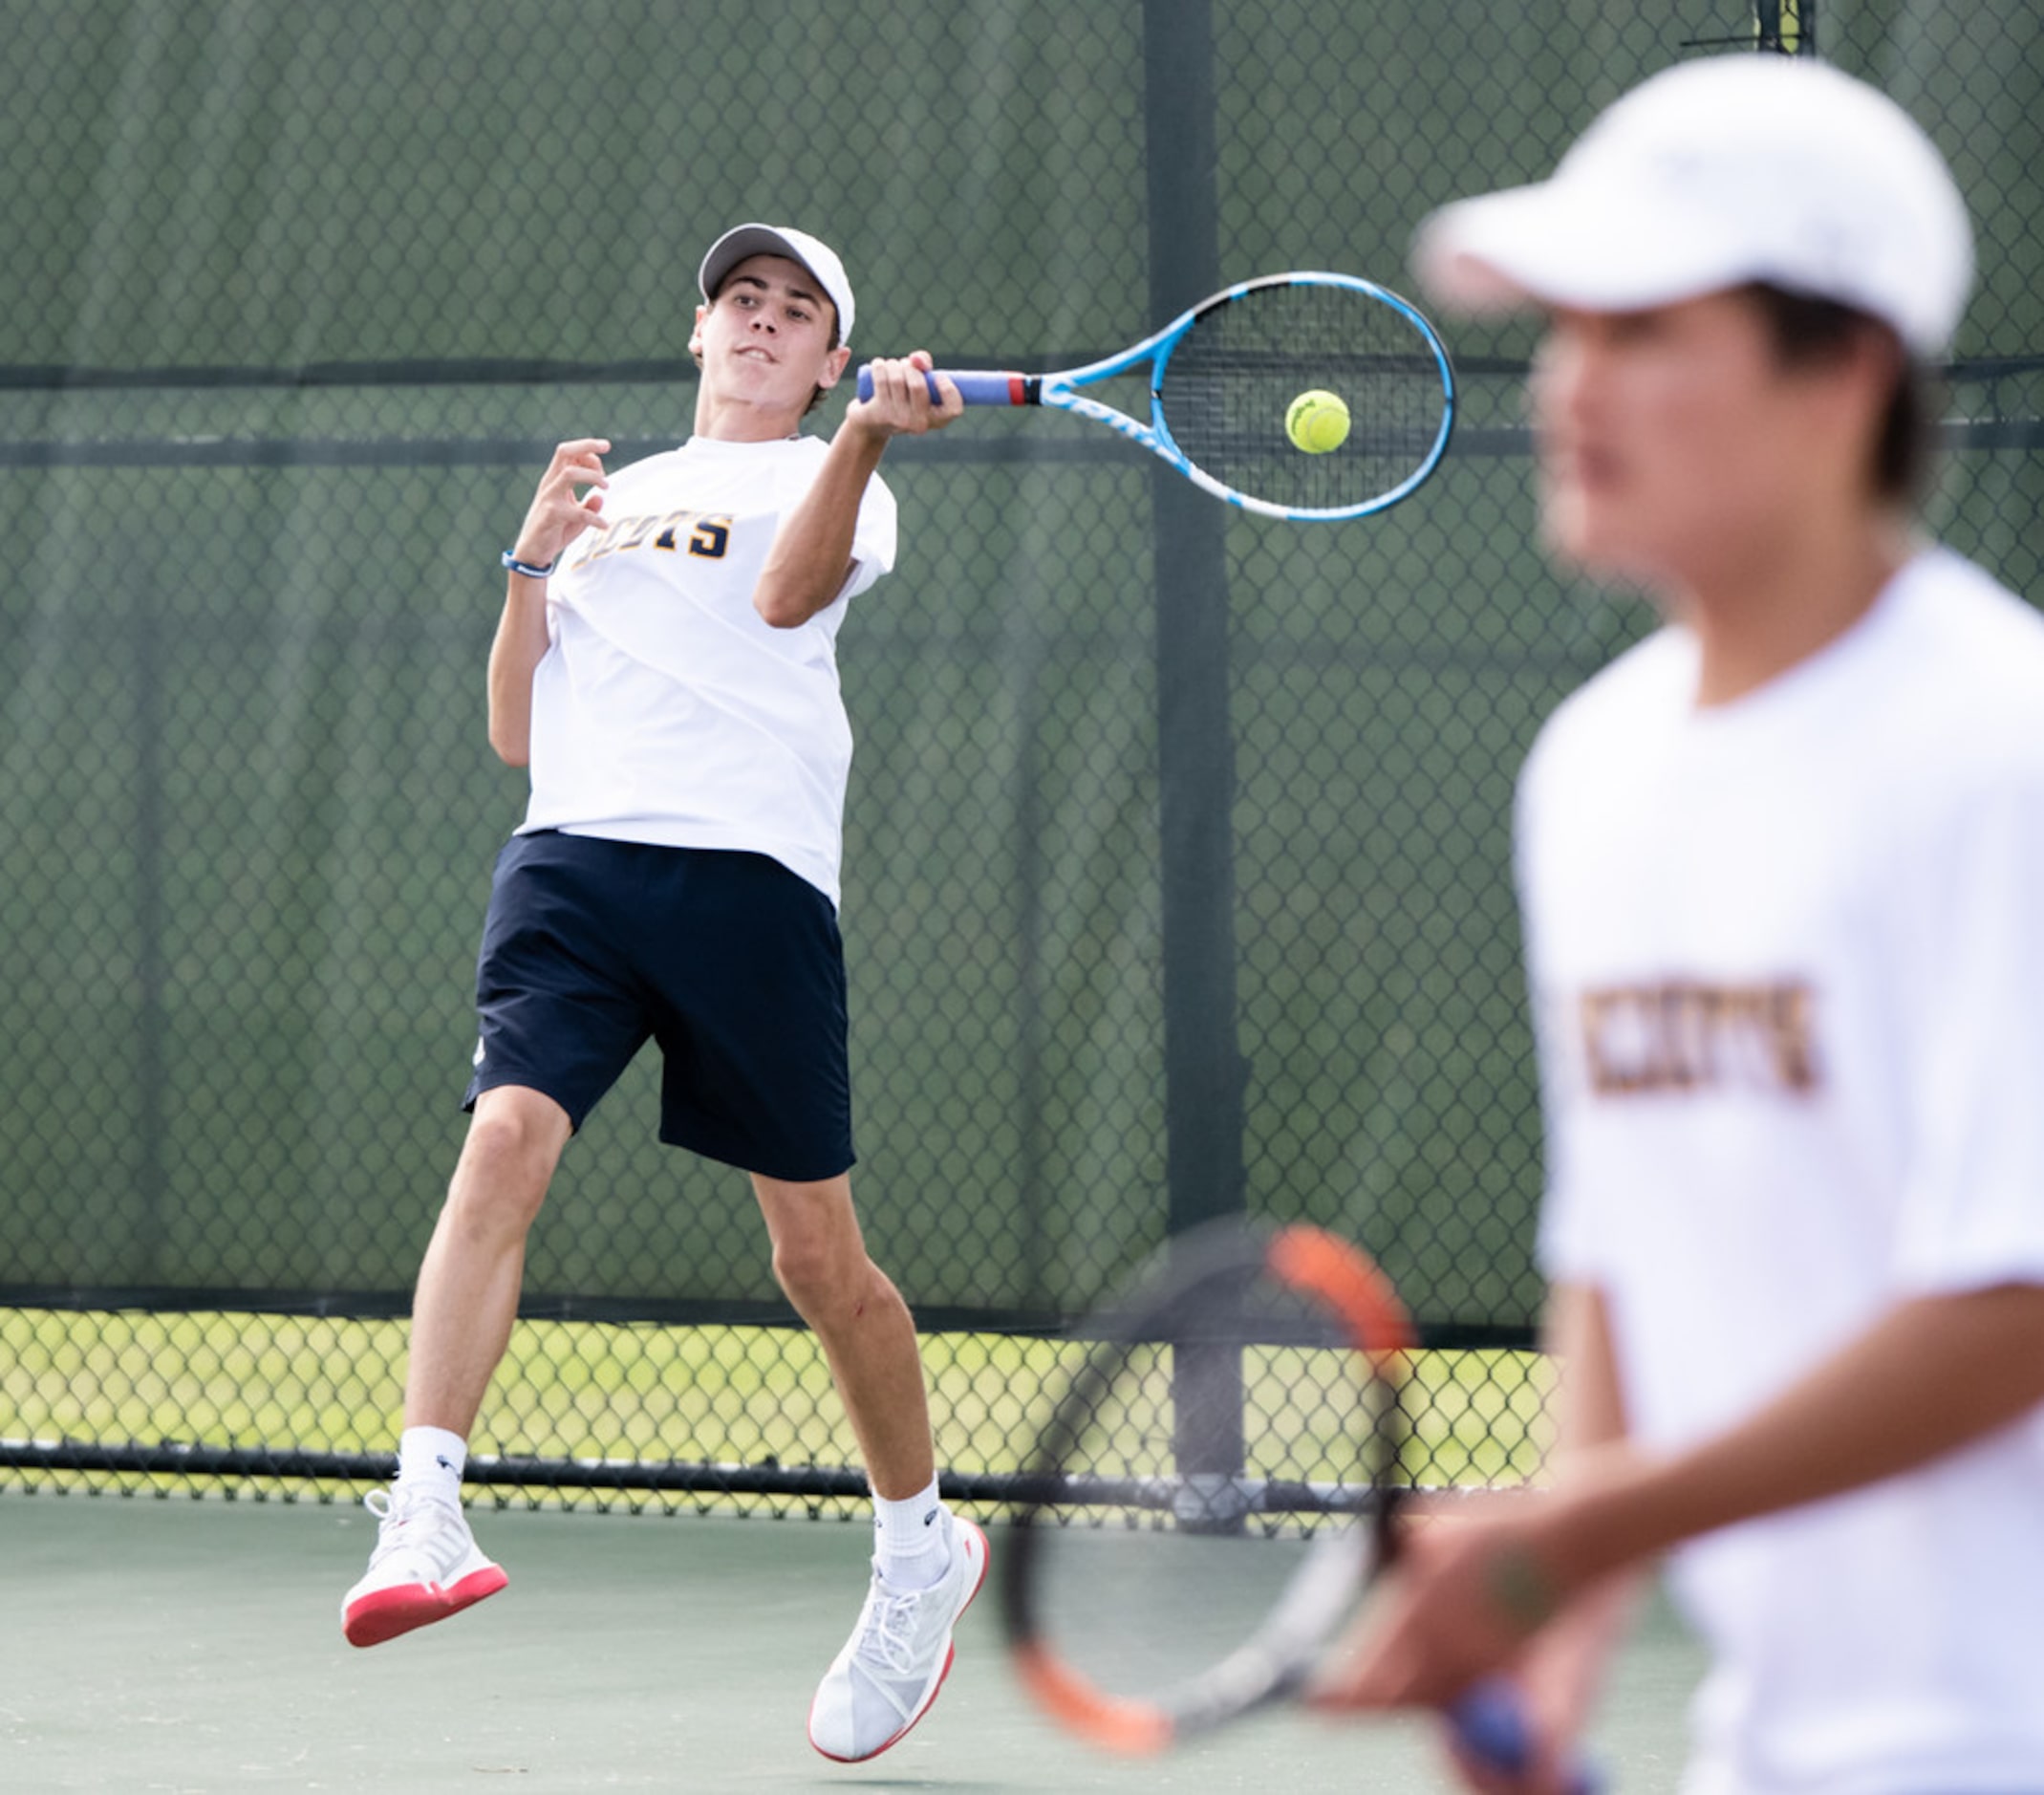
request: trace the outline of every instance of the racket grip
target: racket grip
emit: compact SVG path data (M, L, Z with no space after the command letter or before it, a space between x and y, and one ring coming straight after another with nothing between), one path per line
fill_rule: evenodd
M1500 1678L1476 1683L1449 1707L1447 1719L1460 1749L1508 1777L1523 1774L1532 1763L1535 1746L1530 1726L1515 1689ZM1602 1780L1591 1766L1578 1762L1567 1766L1563 1782L1570 1795L1602 1795Z
M999 371L945 371L956 385L965 405L1019 405L1026 403L1023 376ZM873 389L870 366L861 366L857 374L856 392L860 400L871 400ZM926 385L933 402L941 402L936 379L933 374L925 374Z

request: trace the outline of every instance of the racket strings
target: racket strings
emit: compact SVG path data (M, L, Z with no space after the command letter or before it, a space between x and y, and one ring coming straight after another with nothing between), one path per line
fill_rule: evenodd
M1354 507L1399 488L1427 466L1439 445L1450 403L1446 378L1431 339L1406 312L1366 291L1337 284L1283 281L1255 286L1199 314L1171 354L1156 395L1167 430L1189 461L1225 487L1287 508L1320 512ZM1302 392L1333 392L1349 409L1347 439L1331 451L1311 454L1295 445L1286 433L1287 410Z
M1182 1300L1145 1309L1127 1335L1094 1340L1044 1435L1019 1551L1026 1550L1027 1627L1043 1654L1109 1699L1144 1702L1176 1728L1197 1728L1221 1712L1277 1692L1352 1598L1356 1570L1345 1568L1328 1588L1333 1558L1314 1543L1346 1537L1347 1549L1366 1561L1373 1533L1363 1522L1379 1504L1379 1484L1396 1471L1401 1437L1387 1386L1319 1306L1267 1278L1231 1276L1197 1283Z

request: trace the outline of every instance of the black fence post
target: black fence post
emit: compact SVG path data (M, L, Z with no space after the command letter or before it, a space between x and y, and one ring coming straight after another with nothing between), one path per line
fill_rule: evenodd
M1172 1235L1244 1209L1243 1074L1237 1043L1233 837L1235 781L1230 697L1224 511L1216 502L1161 465L1152 476L1160 790L1168 1223ZM1218 269L1215 66L1209 0L1145 0L1144 14L1151 325L1176 314L1221 285ZM1232 1347L1180 1347L1173 1362L1174 1447L1178 1470L1189 1482L1180 1523L1209 1530L1240 1525L1240 1509L1232 1498L1244 1467L1240 1352Z

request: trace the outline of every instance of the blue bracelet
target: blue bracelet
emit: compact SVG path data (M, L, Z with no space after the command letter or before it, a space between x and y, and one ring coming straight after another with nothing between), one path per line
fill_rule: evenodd
M550 563L544 567L537 566L519 560L513 551L505 551L501 557L503 566L512 573L528 578L543 579L549 576L556 563Z

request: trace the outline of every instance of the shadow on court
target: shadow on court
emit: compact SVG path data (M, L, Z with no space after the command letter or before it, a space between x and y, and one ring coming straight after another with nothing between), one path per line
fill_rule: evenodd
M993 1795L999 1791L1376 1791L1410 1795L1443 1786L1423 1730L1404 1723L1329 1724L1298 1715L1270 1716L1165 1760L1108 1761L1052 1733L1022 1698L1001 1661L990 1591L966 1617L944 1697L915 1734L866 1766L832 1766L806 1743L809 1694L850 1629L865 1590L865 1528L838 1523L477 1511L476 1533L512 1577L507 1590L455 1621L361 1653L338 1633L338 1598L365 1562L375 1524L362 1508L240 1502L7 1495L0 1509L0 1787L35 1791L468 1790L519 1795L602 1789L915 1791L922 1795ZM1607 1701L1600 1746L1614 1791L1672 1790L1680 1757L1681 1713L1700 1663L1696 1650L1659 1610L1650 1613Z

